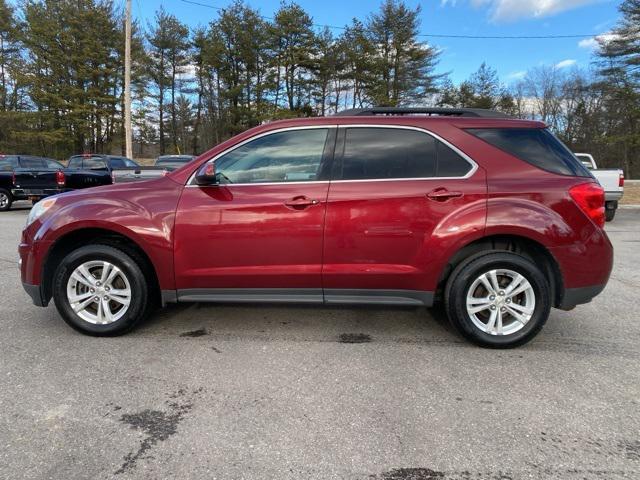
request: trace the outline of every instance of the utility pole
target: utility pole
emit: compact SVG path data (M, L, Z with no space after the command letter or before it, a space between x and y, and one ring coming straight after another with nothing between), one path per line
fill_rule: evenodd
M133 158L132 141L131 110L131 24L131 0L126 0L125 27L125 62L124 85L124 125L125 135L126 157L129 158Z

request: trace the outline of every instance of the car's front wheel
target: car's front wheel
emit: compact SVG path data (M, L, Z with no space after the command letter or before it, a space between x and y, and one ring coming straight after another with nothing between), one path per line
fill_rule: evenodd
M133 252L126 252L108 245L97 244L85 246L71 252L61 261L54 275L53 296L57 309L67 324L85 334L96 336L112 336L126 333L147 316L150 310L149 285Z
M450 320L465 337L482 346L496 348L509 348L524 344L533 338L542 328L549 316L551 305L551 295L549 283L542 271L530 260L520 255L509 252L491 252L463 261L453 272L449 279L445 292L445 305Z

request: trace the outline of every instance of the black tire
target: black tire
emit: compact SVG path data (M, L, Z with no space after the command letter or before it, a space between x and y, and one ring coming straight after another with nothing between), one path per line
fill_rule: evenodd
M614 209L606 209L605 212L605 216L606 222L610 222L614 220L616 214L616 210Z
M543 327L549 317L551 306L551 292L549 283L543 272L529 259L515 253L494 251L476 255L464 261L456 267L449 278L445 291L445 308L450 321L457 330L467 339L481 346L491 348L512 348L525 344L536 336ZM513 271L523 276L529 281L535 296L535 307L530 320L518 331L508 335L493 335L482 330L473 322L467 310L467 295L475 280L483 274L495 269L504 269Z
M6 211L10 210L11 207L13 202L13 198L11 192L7 190L3 189L0 189L0 195L1 199L7 198L5 202L0 201L0 211Z
M55 272L53 282L53 298L58 311L68 325L82 333L94 336L115 336L124 334L132 329L149 315L153 305L149 282L141 269L142 262L133 251L126 252L122 249L107 245L94 244L82 247L69 253L61 262ZM94 261L108 261L120 269L128 279L131 289L131 299L127 310L122 317L110 324L95 324L83 319L75 313L70 304L67 295L67 285L70 277L76 268L84 263Z

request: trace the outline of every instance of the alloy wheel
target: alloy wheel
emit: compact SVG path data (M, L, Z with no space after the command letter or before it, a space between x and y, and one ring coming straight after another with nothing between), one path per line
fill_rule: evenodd
M521 274L512 270L504 269L494 269L486 272L477 277L468 290L466 300L466 307L468 315L476 327L485 333L496 336L504 336L516 333L524 328L526 324L530 321L535 310L536 302L535 294L531 283Z
M132 292L129 280L122 270L110 262L104 261L89 261L78 266L71 275L67 284L67 299L72 309L81 319L92 324L103 325L114 323L123 317L129 308L131 302Z

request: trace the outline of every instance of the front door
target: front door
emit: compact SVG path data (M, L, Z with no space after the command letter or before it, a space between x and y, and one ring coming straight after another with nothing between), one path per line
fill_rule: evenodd
M175 266L178 295L180 300L279 301L293 300L315 302L322 302L321 266L324 219L329 182L322 172L332 154L335 138L334 127L290 129L264 134L231 149L213 160L221 184L203 187L192 184L185 187L177 210L175 230Z
M440 273L430 270L431 259L438 256L436 239L432 238L440 223L448 216L476 202L483 206L486 199L486 183L484 173L458 151L427 132L411 127L341 127L336 146L336 167L327 202L323 276L326 303L350 303L356 301L369 303L430 304L433 297L434 277Z

